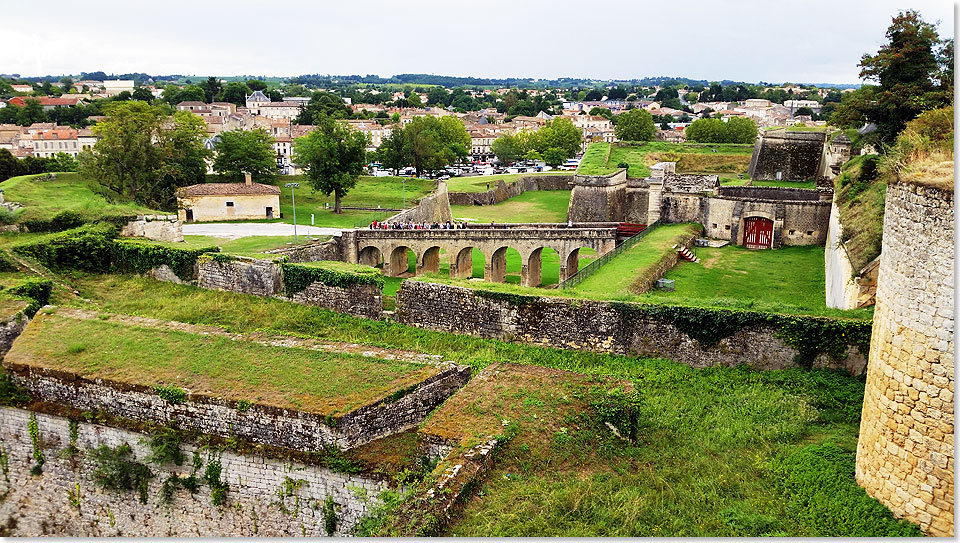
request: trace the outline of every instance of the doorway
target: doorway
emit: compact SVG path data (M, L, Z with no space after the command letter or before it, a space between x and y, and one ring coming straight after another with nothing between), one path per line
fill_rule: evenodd
M749 249L769 249L772 247L773 227L773 221L762 217L750 217L745 219L744 246Z
M266 218L268 219L272 219L273 217L273 208L271 207L266 207Z

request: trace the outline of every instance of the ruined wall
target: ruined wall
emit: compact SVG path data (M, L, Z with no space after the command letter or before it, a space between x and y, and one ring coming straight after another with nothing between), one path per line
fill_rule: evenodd
M315 413L284 409L255 403L242 411L235 402L199 393L188 393L184 403L170 403L161 398L152 387L124 384L103 379L89 380L73 373L52 371L8 362L4 365L10 378L37 399L85 411L107 413L118 418L163 424L175 420L180 427L227 438L234 437L256 443L299 450L317 450L322 447L333 445L343 448L351 448L414 427L424 420L427 414L467 382L470 372L468 367L448 366L435 375L421 382L395 401L377 400L340 416L330 417Z
M445 181L440 181L436 189L430 194L422 198L414 208L399 213L385 220L387 222L424 222L431 223L435 222L442 223L453 220L447 187Z
M506 184L503 180L497 180L493 188L483 192L454 192L448 193L448 198L451 205L495 205L528 191L563 190L570 190L574 175L541 175L522 177L510 184Z
M317 242L269 251L268 254L280 256L286 256L289 263L299 263L319 261L344 261L343 254L342 239L342 235L338 235L327 241L321 242Z
M101 445L115 447L125 442L131 446L138 461L143 462L150 452L142 443L150 436L97 424L79 422L76 445L80 452L73 456L59 455L70 443L69 423L65 418L36 413L39 436L46 459L42 475L31 475L32 443L28 428L31 411L0 407L0 439L9 465L0 481L0 535L78 537L117 536L161 537L212 536L326 536L322 505L329 496L338 507L336 535L347 535L362 517L375 507L386 484L369 476L341 474L321 467L262 456L241 455L226 450L218 455L223 468L221 478L229 484L224 504L212 506L209 486L202 485L195 495L179 489L169 504L162 503L159 497L162 484L173 472L185 477L191 473L191 457L197 446L186 444L181 447L188 457L183 466L148 464L155 475L149 482L146 504L141 504L136 491L124 492L103 489L94 483L92 475L97 465L88 452ZM278 497L287 477L302 482L292 496ZM206 467L210 451L200 451ZM71 492L75 495L75 503L71 503Z
M768 325L748 326L711 346L704 345L681 331L671 321L655 318L639 310L640 305L553 297L528 297L415 281L405 281L398 292L396 317L399 322L412 326L488 338L515 340L552 347L674 359L696 367L747 364L759 369L781 369L795 366L798 351L777 338L777 329ZM836 361L821 353L816 359L813 366L843 368L853 374L863 373L867 362L855 345L849 345L847 358Z
M120 237L137 237L166 242L183 242L182 223L175 215L150 215L146 216L139 216L134 220L130 221L121 228Z
M22 332L31 319L21 311L27 306L27 302L23 302L22 307L11 315L6 316L0 323L0 358L9 351L14 341Z
M761 180L775 180L779 171L782 180L801 181L813 179L825 174L826 166L826 132L793 132L785 130L763 130L756 141L749 168L750 179Z
M887 188L875 315L856 462L856 481L872 496L884 503L895 515L916 523L929 535L954 536L954 201L952 189L943 190L896 182Z
M316 281L303 290L289 295L284 292L282 271L280 265L271 261L238 257L233 257L229 260L217 262L216 257L205 256L198 262L198 287L230 291L256 295L274 297L294 302L372 319L380 319L382 311L382 291L374 285L356 284L343 287L326 285ZM331 245L318 250L320 251L333 250Z
M607 176L592 176L576 175L568 209L568 220L575 222L602 222L606 221L623 222L626 216L627 169L623 168L614 173Z

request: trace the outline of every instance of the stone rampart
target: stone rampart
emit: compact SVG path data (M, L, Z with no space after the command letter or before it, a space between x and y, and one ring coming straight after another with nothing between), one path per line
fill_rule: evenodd
M139 216L135 219L130 221L122 227L120 234L123 237L136 237L165 242L183 242L182 223L175 215L149 215L145 216Z
M543 346L649 357L663 357L684 362L694 367L747 364L759 369L782 369L796 366L799 352L779 338L778 328L768 325L749 325L711 345L705 345L682 331L670 321L643 310L641 305L554 297L523 296L406 280L398 291L396 315L398 321L411 326L488 338L515 340ZM861 374L867 364L857 345L849 344L846 358L837 361L821 353L813 361L813 366L843 368L853 374Z
M874 324L857 454L856 477L859 484L898 516L916 523L929 535L954 536L954 202L953 191L896 182L887 187Z
M23 302L21 309L1 320L0 321L0 359L9 351L13 343L29 322L30 318L22 311L27 307L27 302Z
M541 175L539 176L528 176L519 178L515 182L508 184L501 179L496 181L494 188L483 192L449 192L448 197L451 205L495 205L528 191L569 190L574 179L574 175Z
M238 257L219 259L215 256L204 256L198 262L198 286L204 288L237 292L262 296L274 297L307 305L312 305L337 312L350 314L372 319L380 319L382 310L382 291L374 285L364 284L357 284L346 286L332 286L317 282L313 282L303 290L295 293L286 293L283 284L283 275L281 266L273 261Z
M594 176L576 175L568 209L568 220L575 222L597 222L604 221L623 222L627 214L626 204L627 182L627 168L622 168L607 176Z
M286 256L289 263L299 263L319 261L341 261L345 260L343 253L342 242L342 235L338 235L327 241L321 242L317 242L269 251L268 254L280 256Z
M453 220L447 186L445 182L440 181L436 189L431 193L420 200L416 207L403 211L385 220L386 223L399 222L403 223L410 222L443 223Z
M76 455L59 454L71 444L68 419L36 413L39 440L46 458L41 476L30 475L33 447L27 424L34 413L22 409L0 408L0 436L7 464L0 482L0 536L130 537L327 536L323 505L328 498L335 504L336 526L333 536L348 535L359 520L374 508L386 484L369 476L341 474L322 467L263 456L243 455L228 451L214 455L222 464L221 479L229 485L223 505L212 506L209 485L203 484L194 495L183 489L176 490L169 505L160 501L162 483L174 473L184 478L192 473L191 456L197 450L205 463L197 475L201 478L212 452L187 443L180 446L187 458L183 466L147 464L155 475L148 484L146 504L140 503L137 491L118 492L101 488L93 480L96 463L89 452L96 447L129 444L138 462L146 463L151 451L143 444L150 436L107 426L82 422L77 425Z
M749 168L750 179L761 180L777 180L804 181L826 175L827 168L826 147L827 132L796 132L784 130L768 130L763 132L756 141Z
M152 387L115 382L104 379L87 379L73 373L56 371L6 361L4 365L12 380L39 400L69 407L83 411L103 412L118 418L163 424L174 421L182 428L227 438L236 437L255 443L297 450L312 451L331 445L343 448L351 448L414 427L424 420L427 414L466 383L471 373L468 367L449 365L431 377L417 384L398 398L383 398L335 417L255 403L241 410L235 402L199 393L188 393L183 403L171 403L160 397Z

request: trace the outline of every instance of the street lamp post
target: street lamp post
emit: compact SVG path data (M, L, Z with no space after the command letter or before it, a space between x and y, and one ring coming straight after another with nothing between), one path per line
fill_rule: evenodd
M294 182L285 184L286 187L291 188L291 192L293 209L293 224L294 228L295 244L298 240L297 235L296 224L297 226L296 219L295 194L295 188L298 188L300 185Z
M402 185L403 205L402 204L403 209L406 209L405 198L405 177L403 177L402 179L401 177Z

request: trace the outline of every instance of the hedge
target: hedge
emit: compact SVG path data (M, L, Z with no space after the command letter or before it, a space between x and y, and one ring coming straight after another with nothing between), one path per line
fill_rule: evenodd
M28 280L21 284L10 288L4 292L15 297L27 300L29 304L24 310L25 314L32 318L40 308L48 304L53 284L51 280Z
M38 240L13 246L12 250L19 255L33 258L48 268L59 269L75 269L91 272L108 272L111 267L114 241L120 231L116 225L98 224L86 225L43 237Z
M181 249L133 241L118 240L114 243L113 264L114 270L142 274L161 265L168 265L181 280L190 280L194 278L194 270L198 259L202 254L219 252L219 247L208 247L197 249Z
M19 221L30 233L38 233L61 232L97 222L107 222L121 227L130 221L136 219L136 215L116 215L100 216L93 218L72 210L64 210L48 218L27 218Z
M285 292L288 296L304 290L311 284L316 282L335 287L347 287L359 284L366 284L373 285L380 289L383 289L384 281L382 275L378 273L349 272L321 267L282 263L281 267Z

